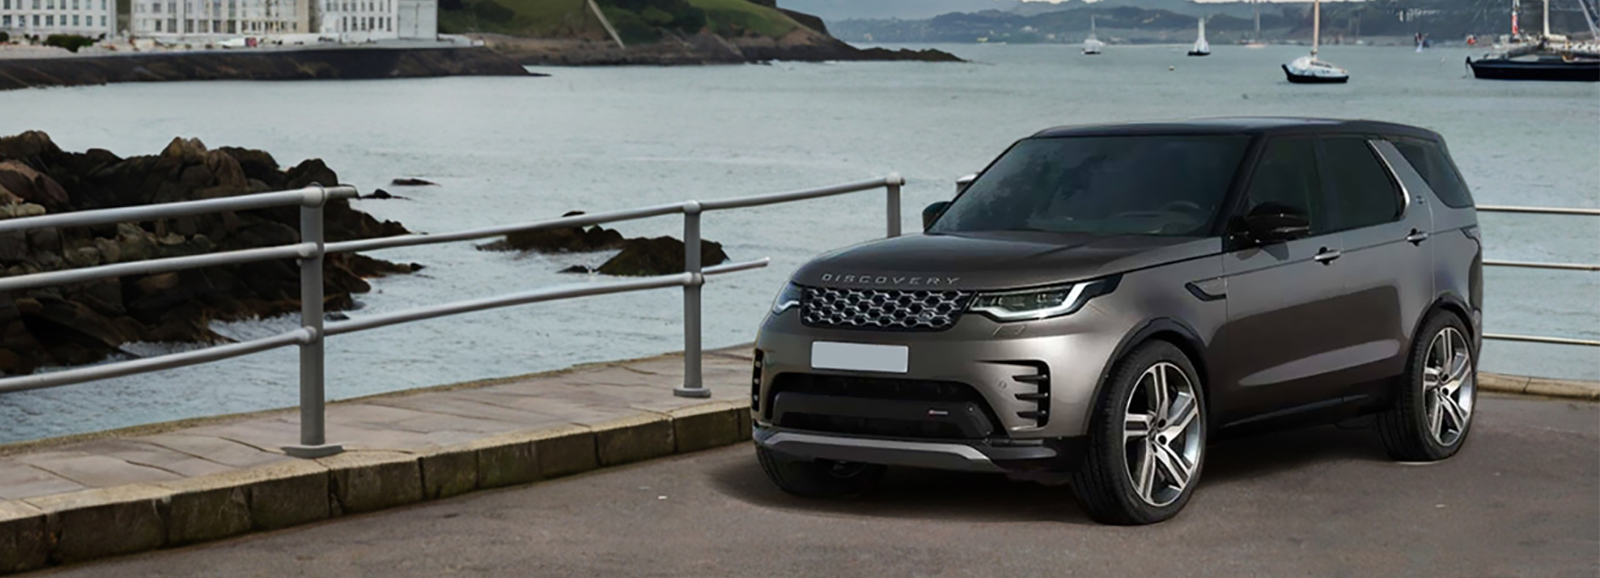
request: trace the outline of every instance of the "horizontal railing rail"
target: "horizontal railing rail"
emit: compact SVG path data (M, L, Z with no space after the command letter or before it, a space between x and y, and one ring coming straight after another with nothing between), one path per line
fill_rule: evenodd
M1539 207L1498 205L1477 205L1476 210L1481 213L1500 213L1575 216L1600 216L1600 209ZM1534 343L1556 345L1568 345L1600 347L1600 340L1543 336L1485 333L1483 337L1492 340ZM1575 271L1600 271L1600 264L1551 263L1503 260L1484 260L1484 266Z
M288 346L300 347L300 444L283 446L285 453L300 457L318 457L343 451L341 445L328 443L325 436L324 338L422 320L531 303L676 287L684 290L684 383L673 389L676 396L709 397L701 376L701 290L705 277L767 267L769 258L701 267L700 215L706 211L779 204L883 188L887 194L887 236L901 235L900 192L905 180L894 173L884 178L814 189L705 201L692 201L437 234L415 234L327 243L323 234L323 208L328 200L356 197L355 188L310 186L301 189L204 200L62 213L0 221L0 234L47 228L79 227L154 220L218 212L300 206L300 242L295 244L155 259L28 274L0 278L0 292L18 291L130 275L140 275L289 258L299 259L301 271L301 327L272 336L177 353L0 379L0 393L56 387L219 361ZM527 231L592 225L667 215L684 215L685 272L614 282L568 285L434 305L323 324L323 262L326 254L474 240Z

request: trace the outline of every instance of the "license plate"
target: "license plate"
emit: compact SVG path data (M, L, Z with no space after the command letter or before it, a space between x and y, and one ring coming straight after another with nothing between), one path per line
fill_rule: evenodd
M811 358L811 366L815 369L825 369L895 373L904 373L908 372L909 347L902 345L883 345L817 341L812 343Z

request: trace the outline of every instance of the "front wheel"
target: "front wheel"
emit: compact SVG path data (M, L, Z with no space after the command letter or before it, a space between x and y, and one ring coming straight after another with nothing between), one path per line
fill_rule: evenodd
M1187 355L1168 342L1155 341L1143 344L1118 363L1106 386L1092 421L1088 453L1072 479L1072 489L1090 517L1102 523L1128 525L1157 523L1174 517L1190 499L1201 472L1205 450L1206 416L1197 373Z
M1474 355L1464 323L1454 314L1440 313L1429 319L1418 334L1411 351L1406 371L1393 404L1378 420L1378 430L1387 451L1393 459L1404 461L1438 461L1454 455L1460 448L1468 435L1476 402L1476 368Z
M791 494L806 497L843 497L863 494L875 486L883 476L887 468L881 465L819 460L800 460L776 453L758 445L756 449L758 460L767 476L781 489Z

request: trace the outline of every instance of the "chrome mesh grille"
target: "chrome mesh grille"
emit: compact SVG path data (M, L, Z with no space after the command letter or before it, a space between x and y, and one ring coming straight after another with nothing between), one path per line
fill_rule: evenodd
M835 328L910 331L938 331L948 329L971 302L973 291L946 291L804 287L801 307L803 323L810 326Z

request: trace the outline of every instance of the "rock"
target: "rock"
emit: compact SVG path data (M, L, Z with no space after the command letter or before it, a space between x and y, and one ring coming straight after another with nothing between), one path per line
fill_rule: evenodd
M597 272L596 268L581 264L571 266L558 271L558 273L569 274L591 274Z
M510 233L504 240L477 246L481 250L504 251L518 250L545 253L572 252L588 252L621 248L624 238L619 232L595 225L587 228L577 227L554 229L543 229ZM580 211L570 211L561 216L567 217L585 214Z
M339 184L337 174L333 171L320 159L308 159L288 170L285 175L285 188L290 189L302 188L314 184L325 186L335 186Z
M385 190L380 188L381 189L375 189L374 192L368 195L359 198L368 199L385 200L395 198L401 198L393 195Z
M125 278L36 290L14 301L0 294L0 347L21 361L0 363L0 373L13 374L48 365L68 365L98 361L128 340L151 341L211 342L220 338L208 331L211 321L266 317L298 310L299 270L292 259ZM222 197L296 187L314 182L337 185L337 175L320 160L310 159L284 172L270 153L231 147L210 150L198 139L174 138L159 154L121 158L100 148L77 154L59 150L43 132L0 138L0 162L6 176L0 191L0 218ZM77 267L297 243L299 211L295 206L89 227L34 230L24 235L0 236L0 270L15 275ZM421 265L389 262L357 255L329 255L325 274L326 307L331 310L356 306L351 294L371 290L364 278L416 271ZM339 199L328 204L324 213L326 239L335 241L408 234L398 222L378 220Z
M684 257L685 244L678 239L663 236L655 238L637 238L624 241L622 251L599 267L598 272L605 275L624 276L645 276L662 275L683 272L685 268ZM728 258L719 243L701 240L701 266L709 266L726 262Z
M392 179L391 184L397 186L436 186L438 184L421 178L402 177L398 178Z
M37 204L48 208L60 210L68 207L68 193L56 180L21 162L10 160L0 160L0 194L9 195L23 201Z
M92 246L84 246L69 250L65 253L64 257L68 264L76 268L91 267L101 264L101 256L98 250Z

